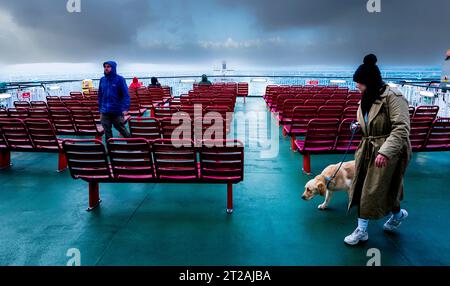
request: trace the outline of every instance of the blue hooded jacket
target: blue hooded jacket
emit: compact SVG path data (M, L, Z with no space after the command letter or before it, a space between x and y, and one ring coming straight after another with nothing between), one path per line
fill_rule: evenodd
M127 83L123 77L117 74L117 64L113 61L109 61L104 63L104 65L109 64L112 68L111 73L101 78L99 86L98 97L99 109L100 113L105 113L117 115L122 115L124 111L129 111L130 104L130 100Z

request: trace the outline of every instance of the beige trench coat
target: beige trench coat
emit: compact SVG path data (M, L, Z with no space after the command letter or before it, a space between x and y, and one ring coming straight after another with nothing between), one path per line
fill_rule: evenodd
M367 126L364 120L364 116L360 106L357 117L363 131L363 139L355 155L356 163L355 176L352 187L349 193L349 209L358 205L360 218L369 219L379 219L386 216L396 207L400 206L400 202L403 198L403 178L412 153L409 137L410 131L410 124L409 105L405 97L396 89L386 86L386 90L381 96L380 100L375 101L369 113ZM379 153L389 158L388 167L380 168L375 167L375 159Z

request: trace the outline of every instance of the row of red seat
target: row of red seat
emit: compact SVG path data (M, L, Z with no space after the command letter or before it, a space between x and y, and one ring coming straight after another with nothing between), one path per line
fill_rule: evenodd
M227 141L221 140L203 141L200 147L196 148L191 140L181 140L177 141L160 139L151 141L140 138L133 139L112 139L107 142L107 150L101 141L95 140L67 140L63 141L63 147L71 174L74 179L80 179L89 183L89 211L100 206L99 183L196 183L227 184L227 213L233 213L233 185L244 180L244 145L238 141Z
M0 110L0 118L23 119L31 118L34 119L42 119L49 120L56 131L58 135L89 136L94 136L99 139L103 136L104 132L103 128L99 122L99 118L97 117L97 113L92 112L90 109L82 108L50 108L46 109L42 108L33 108L29 109L25 108L12 108L5 110ZM124 120L129 120L131 116L127 116Z
M357 95L361 93L355 90L351 90L347 87L329 86L324 86L314 85L308 86L296 85L292 86L282 85L268 85L265 92L264 99L265 99L272 94L279 93L277 94L286 93L312 93L319 94L323 93L328 94L352 94Z
M171 139L176 137L176 139L188 139L197 142L200 140L209 139L226 139L227 135L230 131L230 127L229 120L223 117L219 114L211 114L193 118L186 114L178 114L171 117L163 118L134 118L129 121L129 126L132 137L136 137L150 139Z
M62 140L57 137L54 127L49 120L41 119L27 119L23 120L17 119L6 119L0 118L0 169L9 167L11 163L11 152L34 152L57 153L59 154L58 161L58 171L62 171L68 166L64 155L62 151Z
M361 134L356 134L351 145L350 142L352 135L350 128L353 120L347 119L341 122L337 119L312 119L308 124L304 138L297 140L293 136L293 148L299 151L303 156L303 169L305 173L311 174L310 157L311 154L329 154L344 153L348 147L350 152L355 152L361 141ZM434 120L433 118L413 118L411 124L411 131L410 138L414 152L435 151L450 151L450 118L439 118Z
M27 118L23 119L15 118L0 118L0 147L5 153L2 167L9 166L10 159L9 152L27 151L28 152L57 152L57 142L61 141L56 135L89 136L94 136L100 141L104 132L102 126L88 126L86 120L88 111L79 112L74 109L71 114L73 117L73 121L69 121L70 117L63 118L58 118L53 121L47 118ZM149 140L162 139L181 139L192 140L197 143L206 139L221 140L226 139L227 135L230 131L230 120L218 113L195 114L199 117L192 117L187 113L179 113L170 117L157 119L155 118L135 118L129 120L129 126L131 137L140 138L144 138ZM51 110L53 118L58 110ZM61 166L62 158L60 158L60 169L65 166ZM64 114L64 116L69 116L69 114ZM90 124L93 125L91 118Z

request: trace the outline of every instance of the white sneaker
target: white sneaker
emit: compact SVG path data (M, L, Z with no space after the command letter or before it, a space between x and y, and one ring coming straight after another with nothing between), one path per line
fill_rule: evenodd
M405 210L403 209L401 210L402 216L400 219L395 219L394 215L392 215L384 225L384 230L389 232L393 232L397 230L401 225L404 220L409 216L408 212Z
M356 245L360 242L365 242L369 240L368 232L360 229L361 228L357 228L351 235L347 236L344 240L345 243L352 246L355 245Z

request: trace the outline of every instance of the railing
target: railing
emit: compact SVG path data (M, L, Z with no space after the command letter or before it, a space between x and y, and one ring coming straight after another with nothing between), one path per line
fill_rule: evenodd
M312 74L310 75L244 75L222 76L210 76L210 80L214 82L249 82L249 95L258 97L264 95L267 85L307 85L312 83L320 85L332 85L356 89L355 84L350 76L342 76L316 75ZM397 87L404 93L410 104L414 106L423 105L439 105L441 109L439 116L450 116L450 94L443 91L437 87L430 87L428 83L439 81L439 79L433 78L420 78L389 77L384 80ZM23 91L27 91L31 93L31 100L45 100L46 95L67 95L72 91L81 91L82 87L81 84L82 80L57 80L53 81L21 82L7 83L7 92L13 95L10 99L0 103L7 106L11 106L14 100L21 100L21 95ZM171 86L173 95L177 96L188 93L192 88L194 83L199 80L200 76L185 75L187 76L163 77L158 77L159 81L163 85ZM145 85L150 84L150 78L141 78L140 80ZM94 87L98 87L99 79L93 79ZM127 78L127 82L131 83L132 78Z

